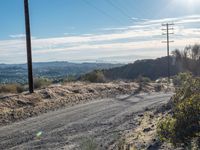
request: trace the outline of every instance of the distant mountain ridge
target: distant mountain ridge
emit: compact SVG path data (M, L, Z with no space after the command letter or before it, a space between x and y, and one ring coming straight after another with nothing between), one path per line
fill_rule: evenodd
M161 57L163 58L138 60L133 63L125 65L120 64L98 63L82 63L60 62L45 62L33 63L33 69L34 77L44 77L52 79L58 79L66 77L72 75L78 77L86 75L84 74L89 74L95 70L102 70L103 73L106 79L111 80L116 80L120 79L131 80L135 79L140 76L148 77L154 80L161 77L167 77L168 73L167 64L168 62L167 57ZM5 64L0 64L0 83L27 83L27 64L13 64L9 65ZM170 56L170 74L175 75L179 72L179 68L177 64L172 62L174 62L174 58Z

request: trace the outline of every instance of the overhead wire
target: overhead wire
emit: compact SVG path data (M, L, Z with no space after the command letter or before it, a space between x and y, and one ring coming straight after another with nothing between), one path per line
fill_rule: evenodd
M115 3L111 0L106 0L106 2L114 8L118 10L121 14L131 20L132 20L132 18L129 14L124 11L125 10L120 7Z
M115 18L108 13L102 9L101 9L89 1L88 0L84 0L82 1L86 3L84 4L90 5L88 6L92 7L104 15L118 23L122 24L123 25L125 24L120 20Z
M120 5L119 9L123 9L121 10L123 11L126 13L127 17L131 18L134 22L135 21L134 17L133 17L129 15L130 13L130 8L132 8L133 6L133 2L135 1L123 0L122 1L127 3L125 4L127 5L121 5L125 3L123 3L122 4L120 0L116 0L113 2L112 3L116 2L115 3L115 5ZM134 6L134 11L138 13L138 11L141 16L146 16L144 15L150 13L146 11L148 10L144 9L141 10L141 7L135 7ZM140 20L146 19L144 18ZM111 1L113 0L108 0ZM125 9L126 11L124 11ZM125 12L127 11L127 13Z

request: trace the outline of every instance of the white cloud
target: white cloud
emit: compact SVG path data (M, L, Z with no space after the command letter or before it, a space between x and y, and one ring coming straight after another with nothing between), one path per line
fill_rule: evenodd
M141 21L132 26L128 26L117 28L109 28L103 29L102 34L98 34L92 33L93 34L75 35L66 35L61 37L47 38L33 38L32 40L33 52L34 56L33 60L37 61L56 60L66 60L81 59L85 58L86 59L90 57L94 58L105 57L120 55L136 54L146 56L144 57L153 56L158 57L162 54L165 55L165 49L166 45L161 43L161 40L165 39L165 37L161 36L161 23L168 21L172 21L176 24L175 28L173 37L176 43L171 44L172 48L181 48L186 45L191 44L198 43L200 36L200 29L196 26L193 27L194 23L200 22L200 15L195 15L191 16L187 16L176 18L168 18L153 20L142 19L134 18ZM24 35L22 33L18 35L11 35L10 37L15 38L13 39L0 41L0 60L8 60L5 62L17 63L25 61L26 52Z

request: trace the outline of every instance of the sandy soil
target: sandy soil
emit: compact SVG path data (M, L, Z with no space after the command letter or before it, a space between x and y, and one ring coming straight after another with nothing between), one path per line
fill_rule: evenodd
M165 109L162 105L157 108L161 109L162 107L163 111L159 112L155 109L154 111L147 111L143 114L139 115L139 117L137 121L138 123L136 127L132 130L125 132L124 133L122 137L116 144L119 148L120 146L119 150L184 150L184 148L178 147L180 148L175 148L172 144L164 142L161 142L158 138L156 130L158 122L165 118L168 113L168 112L164 110Z

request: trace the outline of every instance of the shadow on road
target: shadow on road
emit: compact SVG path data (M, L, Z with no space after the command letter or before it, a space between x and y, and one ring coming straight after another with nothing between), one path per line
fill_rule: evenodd
M141 99L145 99L143 97L138 95L143 89L143 84L139 84L139 86L133 93L126 97L122 98L115 98L120 101L125 101L134 96L135 97Z

